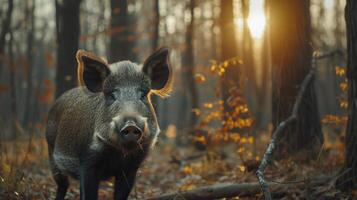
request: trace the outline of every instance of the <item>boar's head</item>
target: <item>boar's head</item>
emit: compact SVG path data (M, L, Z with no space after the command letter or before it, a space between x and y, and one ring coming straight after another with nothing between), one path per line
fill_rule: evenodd
M99 103L93 109L92 114L95 119L93 139L91 144L91 148L97 150L108 144L118 148L126 154L147 148L155 142L157 136L160 131L150 97L153 93L154 94L164 97L168 95L171 89L172 75L172 71L168 61L169 51L165 48L161 48L147 58L143 65L139 65L129 61L123 61L111 64L107 64L104 60L91 53L81 50L77 52L78 70L78 80L80 85L85 86L85 91L89 93L88 98L95 98Z

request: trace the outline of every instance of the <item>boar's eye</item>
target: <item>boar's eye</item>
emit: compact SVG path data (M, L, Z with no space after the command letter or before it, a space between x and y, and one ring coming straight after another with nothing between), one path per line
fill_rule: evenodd
M145 100L149 92L149 89L141 89L140 92L141 97L140 98L141 100Z
M111 105L116 99L114 92L106 92L105 95L105 100L107 105Z

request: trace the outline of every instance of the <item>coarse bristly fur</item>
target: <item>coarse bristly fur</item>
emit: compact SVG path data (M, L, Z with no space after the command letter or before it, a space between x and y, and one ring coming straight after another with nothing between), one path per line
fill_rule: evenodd
M150 95L154 94L164 97L170 94L172 82L172 70L168 61L168 51L165 47L150 55L142 66L128 61L123 61L111 64L89 52L79 50L76 56L78 64L78 81L80 86L66 92L56 100L49 112L46 134L48 144L50 164L54 179L58 185L56 199L64 199L69 184L68 175L80 181L80 187L81 199L97 199L98 186L100 181L115 176L114 199L127 199L134 184L137 170L149 151L150 147L154 144L160 131L154 109L150 100ZM136 143L127 143L120 132L130 120L142 133Z

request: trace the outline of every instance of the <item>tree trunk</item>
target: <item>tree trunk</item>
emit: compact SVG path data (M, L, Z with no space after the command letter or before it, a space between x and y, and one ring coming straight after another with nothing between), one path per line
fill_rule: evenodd
M244 81L246 86L245 87L247 102L249 106L250 111L252 112L255 117L256 121L254 128L261 123L260 116L263 112L262 112L264 104L259 103L259 96L257 84L256 64L254 62L253 53L253 40L248 24L248 19L250 10L249 5L249 0L241 0L241 9L243 20L242 54L243 65L242 72L246 78ZM253 131L256 132L258 131Z
M186 130L191 131L195 126L197 121L197 117L193 111L193 109L198 107L198 99L197 92L196 83L194 79L194 53L193 49L194 27L194 14L195 2L194 0L190 0L187 7L188 7L190 11L191 21L187 24L186 28L185 39L185 49L183 53L182 60L182 75L185 99L187 107L185 119L182 119L185 121L184 125L186 126Z
M260 53L262 57L261 71L262 69L261 76L259 77L261 85L259 83L257 95L256 99L258 108L257 108L260 113L257 115L256 124L257 128L262 128L266 127L267 123L270 122L270 114L271 108L270 110L271 90L271 75L270 71L271 65L270 42L269 37L270 35L269 26L266 26L265 30L263 34L263 44ZM264 0L264 9L266 15L268 12L268 0ZM253 141L256 142L256 140Z
M221 42L221 61L223 62L229 59L231 59L237 56L237 48L235 35L235 31L233 7L233 0L221 0L220 22ZM223 119L226 120L226 116L234 109L229 106L228 100L231 96L229 91L235 87L239 87L239 74L240 76L239 66L235 64L231 64L226 68L224 73L221 79L222 100L224 104Z
M153 21L154 25L152 39L152 50L153 52L158 49L159 43L159 33L160 19L159 4L159 0L154 0L154 19Z
M16 67L14 63L14 59L13 40L13 35L11 30L9 31L10 37L9 42L8 42L9 66L10 75L9 79L10 83L9 84L11 88L10 94L10 98L11 106L10 104L12 117L11 119L12 129L13 136L12 134L11 137L16 139L18 137L18 133L16 124L18 123L17 111L17 107L16 88Z
M153 21L154 25L153 24L152 40L151 40L152 42L151 47L152 45L152 52L153 52L158 49L159 45L159 41L160 35L159 36L160 19L159 4L159 0L154 0L153 7L154 17ZM158 119L160 119L160 115L159 117L160 112L158 111L160 107L159 105L158 96L152 94L151 101L158 115Z
M5 17L2 21L1 23L0 36L0 75L3 74L3 65L6 58L5 55L5 46L6 42L5 38L8 33L9 32L12 19L13 7L13 0L8 0L8 8L7 8ZM6 102L4 101L3 103L1 97L0 100L0 104L4 104ZM0 112L4 112L2 107L0 107Z
M249 1L247 0L241 0L241 8L243 20L243 26L242 53L242 57L244 65L243 71L244 69L244 73L247 77L248 78L247 83L247 87L250 94L248 94L249 98L249 102L255 101L256 97L255 99L256 93L255 95L256 87L256 76L254 63L253 56L253 43L251 34L248 26L249 8ZM255 105L255 103L252 104Z
M333 31L334 35L335 43L335 45L337 49L341 49L343 48L344 38L344 32L343 30L344 24L342 16L343 16L343 8L341 5L342 1L334 1L334 9L333 7L334 12L333 17L334 15L335 23L335 27Z
M311 36L310 14L309 12L310 0L295 0L291 1L279 0L272 0L270 3L271 22L270 23L272 63L272 122L275 127L282 121L288 117L291 112L300 84L310 70L312 57ZM282 155L283 151L292 153L302 149L306 149L315 151L320 149L323 139L318 113L315 90L312 85L304 97L304 100L298 113L299 115L297 122L291 125L278 140L278 154Z
M30 23L28 28L27 29L27 55L28 69L26 72L27 89L26 94L26 104L25 108L23 122L24 127L29 128L30 128L32 121L30 118L30 114L32 109L32 104L33 82L32 78L33 64L33 45L35 26L35 21L34 17L35 9L35 2L34 0L32 1L27 1L32 3L25 9L29 9L29 15Z
M13 9L14 5L13 4L13 0L8 0L8 6L5 17L1 24L2 24L0 32L0 73L1 75L2 65L3 64L5 57L5 45L6 41L5 38L8 33L9 32L12 18Z
M347 62L348 95L348 120L347 124L345 144L346 144L345 157L345 162L344 167L342 171L345 172L346 171L345 175L340 177L337 182L337 186L343 190L357 189L357 36L356 32L357 28L357 2L353 0L347 0L345 12L347 31L347 49L348 53Z
M56 17L57 39L57 73L56 77L57 81L56 97L59 97L63 92L76 86L76 71L77 73L76 64L76 60L75 56L77 51L79 47L80 25L80 6L81 0L64 0L60 3L56 0Z
M136 60L132 51L134 46L133 32L132 34L129 28L131 28L129 15L128 10L128 0L111 0L111 21L110 38L111 36L110 43L110 62L115 62L123 60Z

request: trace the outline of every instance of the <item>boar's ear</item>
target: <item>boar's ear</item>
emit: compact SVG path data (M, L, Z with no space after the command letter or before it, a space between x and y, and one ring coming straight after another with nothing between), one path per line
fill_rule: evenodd
M76 56L76 57L78 64L78 73L77 71L78 81L80 86L85 86L92 92L101 92L103 89L103 82L105 78L109 75L110 71L107 62L92 53L84 51L85 50L78 50Z
M172 75L172 71L171 67L169 63L169 50L166 48L160 48L160 49L156 51L145 60L143 67L143 72L150 77L151 81L152 92L162 97L164 97L168 96L171 91Z

